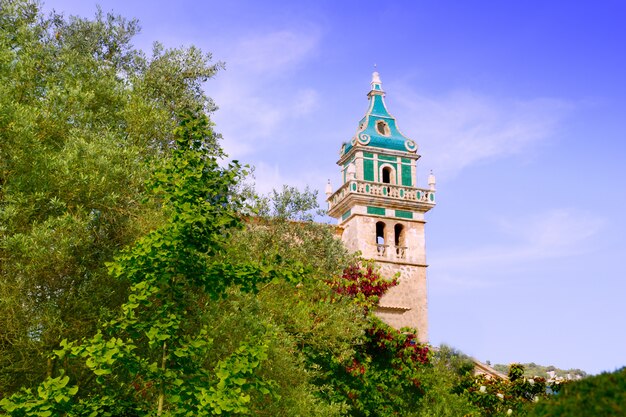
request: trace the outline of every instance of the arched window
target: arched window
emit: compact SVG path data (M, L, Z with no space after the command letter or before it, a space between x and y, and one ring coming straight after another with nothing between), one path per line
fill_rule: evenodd
M377 254L380 256L384 256L386 252L387 245L385 243L385 222L376 222L376 238Z
M395 236L394 242L396 246L404 246L404 229L403 225L397 223L394 227L394 238Z
M398 258L403 259L406 257L406 248L407 250L405 239L405 232L403 224L395 224L394 227L394 235L395 253Z
M383 222L377 222L376 225L376 244L384 244L385 242L384 233L385 227L385 223Z
M382 182L385 183L390 184L392 176L391 177L392 169L389 167L384 167L382 170Z

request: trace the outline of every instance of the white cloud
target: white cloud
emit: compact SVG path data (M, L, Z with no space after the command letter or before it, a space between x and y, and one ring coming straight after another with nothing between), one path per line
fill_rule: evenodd
M588 243L592 237L598 234L607 222L592 212L577 209L555 209L523 217L500 219L495 222L499 230L513 238L513 242L496 246L485 246L474 248L468 250L458 249L453 252L436 254L436 263L447 271L489 270L495 267L514 266L545 259L578 256L593 250Z
M231 156L241 158L276 146L291 136L282 128L288 121L300 118L309 114L317 108L319 94L314 89L304 89L293 92L287 100L283 101L264 96L262 92L223 85L221 89L214 96L221 107L212 118L216 123L224 138L224 147Z
M578 209L554 209L539 214L535 214L524 219L500 219L498 223L501 230L530 244L548 254L557 255L579 246L592 236L598 233L604 225L605 221L593 213Z
M548 140L555 132L561 119L571 105L558 99L540 98L525 100L509 100L497 99L467 91L456 91L440 97L430 97L414 93L409 87L396 87L400 94L394 93L394 101L399 102L402 116L399 120L402 129L406 132L411 132L420 147L420 152L428 156L428 165L436 170L437 174L450 178L471 165L488 159L504 157L524 152L541 142Z
M273 32L242 39L235 45L235 52L230 59L234 66L240 66L250 72L270 73L284 71L304 61L314 52L320 38L320 33L313 26L299 31L285 30Z
M241 157L246 155L252 153L254 149L251 145L238 140L235 136L228 133L228 129L225 131L219 127L219 123L217 130L222 133L224 137L221 142L224 151L228 157L228 159L241 159Z
M242 158L272 147L284 140L286 133L282 128L290 120L305 116L317 108L319 95L316 90L306 87L293 88L290 76L284 73L314 57L320 40L320 32L311 26L292 30L282 30L237 40L233 44L231 53L223 58L227 61L227 70L222 73L213 82L210 94L221 108L213 117L224 137L224 145L233 157Z
M493 287L493 283L487 281L483 279L473 277L469 275L465 275L449 272L444 269L436 274L437 288L451 288L458 290Z
M320 205L325 204L325 197L322 193L327 181L327 175L315 169L309 169L298 176L294 176L289 169L285 174L281 169L279 164L272 164L262 161L255 165L254 174L255 189L261 194L265 194L269 192L273 189L282 189L283 185L287 185L294 186L302 190L307 186L312 190L318 190L318 194Z
M255 182L255 189L260 194L268 194L274 189L280 190L285 185L290 185L303 189L306 184L303 181L299 180L294 181L292 176L284 176L277 164L272 165L265 162L260 162L256 164L254 172Z
M299 116L303 116L309 114L317 108L319 100L319 94L316 90L310 89L306 89L298 92L295 98L293 105L294 110L295 114Z

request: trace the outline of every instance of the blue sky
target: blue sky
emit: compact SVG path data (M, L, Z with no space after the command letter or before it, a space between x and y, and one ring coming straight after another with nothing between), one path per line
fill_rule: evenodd
M595 373L626 365L626 10L625 1L477 1L473 2L431 1L128 1L99 1L103 9L139 19L143 30L135 44L148 52L157 40L169 47L196 45L227 65L205 88L221 108L213 118L224 137L224 148L233 157L255 166L257 187L263 193L286 184L323 190L327 178L339 185L337 161L341 143L351 138L367 107L367 94L374 63L380 73L389 110L397 118L400 129L419 144L418 183L424 188L430 168L437 176L438 206L427 215L430 336L432 344L446 343L478 358L496 363L533 362ZM81 0L49 0L44 7L70 14L93 16L96 2Z

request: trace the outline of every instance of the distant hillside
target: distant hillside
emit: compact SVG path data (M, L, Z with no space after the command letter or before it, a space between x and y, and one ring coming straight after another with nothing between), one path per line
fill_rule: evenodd
M523 376L529 377L540 376L549 379L559 377L566 379L580 379L586 377L587 373L579 369L571 369L565 370L557 368L553 366L544 366L533 363L525 363L523 364L525 371ZM496 364L491 366L498 371L508 375L509 365L500 364Z

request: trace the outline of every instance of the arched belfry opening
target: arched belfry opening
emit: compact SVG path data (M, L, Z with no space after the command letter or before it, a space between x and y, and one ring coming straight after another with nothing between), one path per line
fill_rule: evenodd
M394 241L396 256L401 259L404 259L406 256L406 252L407 246L406 248L405 229L402 224L396 224L394 227Z
M388 167L384 167L382 170L382 182L385 183L389 184L390 182L391 173L391 169Z
M391 167L387 166L386 166L382 168L382 173L381 171L382 177L382 182L387 184L391 184L393 179L393 171Z
M376 244L385 244L384 231L385 233L385 223L380 221L376 223Z
M385 223L381 221L380 221L376 223L376 235L375 242L377 247L377 251L378 255L382 256L385 254L385 250L387 246L385 243Z

